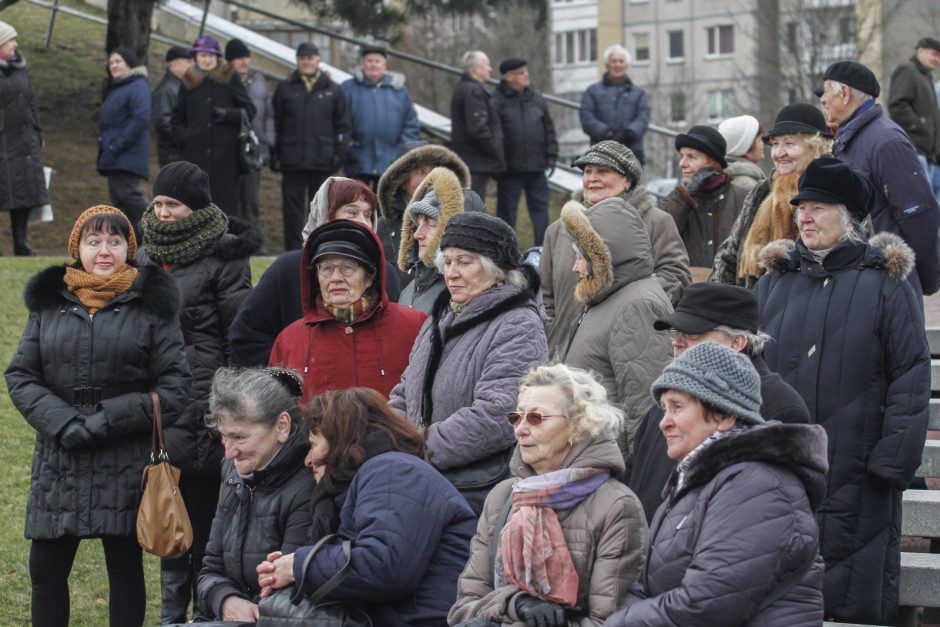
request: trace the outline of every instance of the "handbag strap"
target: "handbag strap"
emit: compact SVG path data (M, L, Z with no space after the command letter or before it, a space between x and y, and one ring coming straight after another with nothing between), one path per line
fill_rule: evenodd
M152 401L153 411L153 426L152 437L151 458L150 463L154 464L160 461L164 461L168 459L165 444L162 423L162 415L159 397L156 391L150 389L149 394Z
M345 562L341 569L305 599L312 605L316 605L321 600L327 596L345 579L351 567L351 541L343 540L341 544ZM318 551L329 541L337 537L337 534L328 534L319 540L304 559L301 579L296 585L290 600L295 606L303 600L303 590L307 572L310 563Z

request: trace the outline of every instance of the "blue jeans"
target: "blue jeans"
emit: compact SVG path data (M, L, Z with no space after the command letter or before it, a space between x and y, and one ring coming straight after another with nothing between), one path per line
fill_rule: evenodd
M534 246L542 246L545 232L548 226L549 188L547 179L543 171L505 174L498 176L497 215L515 229L518 205L522 192L525 191L527 207L533 228Z
M930 163L925 156L918 154L917 157L925 171L928 182L930 184L935 197L940 204L940 166Z

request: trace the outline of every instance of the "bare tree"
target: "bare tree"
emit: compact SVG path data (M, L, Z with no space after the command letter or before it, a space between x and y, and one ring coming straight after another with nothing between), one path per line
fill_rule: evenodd
M151 19L156 0L109 0L107 9L108 23L105 51L109 52L118 47L126 47L134 51L138 58L145 60L147 56L151 31Z

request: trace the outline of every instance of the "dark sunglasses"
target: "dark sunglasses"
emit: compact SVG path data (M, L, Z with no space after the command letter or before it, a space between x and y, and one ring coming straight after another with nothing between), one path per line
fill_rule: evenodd
M544 415L538 412L532 411L525 414L515 411L507 413L508 420L512 426L516 426L524 417L530 426L537 426L547 419L557 417L564 417L564 415Z

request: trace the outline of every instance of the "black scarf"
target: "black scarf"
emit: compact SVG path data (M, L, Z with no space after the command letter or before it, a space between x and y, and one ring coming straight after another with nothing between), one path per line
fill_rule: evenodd
M141 219L141 226L144 246L149 256L158 263L188 265L197 259L227 231L228 219L225 213L214 204L195 210L184 219L170 223L164 223L157 219L151 202Z

